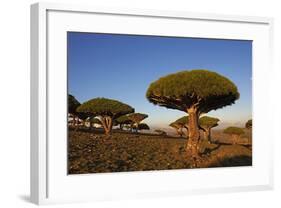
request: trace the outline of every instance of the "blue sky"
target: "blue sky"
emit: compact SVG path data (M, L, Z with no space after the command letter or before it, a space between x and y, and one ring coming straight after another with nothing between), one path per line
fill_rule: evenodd
M207 69L218 73L227 77L235 83L240 93L240 98L234 105L213 111L209 112L208 115L220 118L221 122L220 126L233 125L242 126L252 115L252 41L187 38L146 36L86 33L72 32L68 32L68 87L69 93L73 95L82 103L92 98L99 97L104 97L119 100L134 107L136 112L141 112L149 115L145 122L153 126L165 127L171 122L186 114L181 111L163 108L149 103L145 97L146 91L150 83L165 75L179 71L195 69Z

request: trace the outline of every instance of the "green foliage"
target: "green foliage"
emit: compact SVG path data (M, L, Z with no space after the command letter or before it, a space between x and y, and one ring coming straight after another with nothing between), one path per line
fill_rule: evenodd
M175 122L173 122L168 125L171 127L177 129L179 129L183 127L182 125Z
M252 119L251 119L247 121L245 125L245 126L247 129L251 129L252 127Z
M76 113L79 118L83 120L84 120L90 117L91 115L86 113L78 112Z
M184 134L183 130L184 128L188 129L188 124L184 122L186 122L188 118L188 116L185 116L181 118L176 121L173 122L168 125L173 128L174 128L179 136L182 136Z
M85 102L77 108L77 111L91 114L93 116L109 116L113 118L116 118L129 113L133 113L134 109L130 106L119 101L111 99L103 98L95 98Z
M76 113L76 109L81 105L80 103L73 95L69 94L68 95L68 113L74 114Z
M212 128L216 126L218 126L219 119L217 118L206 116L204 116L199 119L199 123L200 127L204 128L205 129Z
M217 73L206 70L193 70L189 71L183 71L165 76L150 84L146 94L147 99L152 103L156 105L163 106L169 108L181 110L186 112L188 108L195 105L195 103L198 108L200 113L206 113L211 110L215 110L222 107L233 104L239 97L239 93L236 85L227 78L222 76Z
M132 113L126 116L128 117L128 118L135 123L139 123L140 122L149 116L147 114L137 113Z
M189 120L189 116L184 116L180 118L175 121L175 123L183 125L188 125Z
M170 124L170 126L177 129L184 128L188 128L188 122L189 118L188 116L184 116L180 118Z
M223 133L233 135L240 135L244 134L244 130L242 128L236 127L230 127L226 128L223 132Z
M128 118L128 115L125 115L121 116L116 119L115 118L115 123L116 125L123 124L131 124L132 123L131 119Z

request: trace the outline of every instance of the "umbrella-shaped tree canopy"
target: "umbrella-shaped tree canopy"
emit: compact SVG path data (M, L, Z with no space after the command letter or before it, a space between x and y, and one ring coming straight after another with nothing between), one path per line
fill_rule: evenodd
M236 127L230 127L226 128L223 132L223 133L231 135L233 139L234 143L238 143L238 140L241 135L244 134L244 130L242 128Z
M88 101L87 101L78 107L77 110L78 112L82 112L87 114L91 114L93 116L99 117L106 134L110 134L112 129L113 123L113 119L117 118L123 115L134 112L134 108L128 105L116 100L104 98L95 98Z
M219 119L217 118L206 116L204 116L199 119L199 124L201 128L204 132L204 136L206 140L211 141L211 129L214 127L218 126Z
M223 132L226 134L236 135L240 135L244 134L244 130L242 128L236 127L230 127L226 128Z
M247 129L251 129L252 127L252 119L251 119L247 121L245 125L245 126Z
M150 84L146 94L147 99L154 104L165 107L169 108L176 109L186 112L190 107L196 107L200 113L206 113L211 110L215 110L222 107L233 104L239 97L239 93L237 88L235 84L227 78L215 72L210 71L206 70L192 70L190 71L183 71L165 76Z
M128 115L128 118L132 121L135 126L136 131L138 131L138 126L142 120L143 120L149 116L147 114L139 113L132 113Z
M119 125L121 130L123 129L124 125L130 125L134 122L130 119L129 119L128 115L125 115L121 116L115 119L114 121L114 125Z
M95 98L88 101L87 101L80 106L78 107L77 111L80 112L88 113L97 116L109 116L115 118L129 113L133 113L135 109L128 105L116 100L104 98Z
M76 112L76 109L81 105L80 103L73 95L69 94L68 95L68 113L73 114L77 113Z
M138 125L138 129L141 130L150 130L150 127L145 123L141 123Z
M189 116L184 116L178 119L174 122L175 124L183 126L180 128L184 128L188 129Z

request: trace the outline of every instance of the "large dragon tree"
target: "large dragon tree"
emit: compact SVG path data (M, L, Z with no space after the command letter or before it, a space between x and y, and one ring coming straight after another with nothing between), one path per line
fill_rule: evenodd
M187 145L187 148L194 158L194 162L193 166L196 166L196 160L199 155L198 149L198 145L200 137L199 128L199 116L204 113L221 108L225 106L233 104L239 97L239 93L235 84L227 78L217 73L206 70L193 70L189 71L183 71L165 76L160 78L156 81L152 82L147 90L146 95L147 99L153 104L172 109L175 109L186 112L189 116L188 123L189 133L189 137Z
M113 120L123 115L134 112L134 108L128 105L116 100L104 98L94 98L84 103L77 108L77 111L80 112L86 113L96 117L100 120L101 124L103 127L106 135L112 134L111 133L113 124Z
M219 119L217 118L206 116L204 116L200 118L199 121L200 128L203 130L204 134L204 139L208 141L209 142L211 142L211 129L217 126L218 126Z

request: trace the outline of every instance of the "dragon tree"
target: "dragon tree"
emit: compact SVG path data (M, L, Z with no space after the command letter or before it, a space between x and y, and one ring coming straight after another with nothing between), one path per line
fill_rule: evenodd
M217 118L205 116L204 116L200 118L199 121L200 128L203 130L204 134L204 139L208 141L210 144L211 140L211 129L217 126L218 126L219 119Z
M68 95L68 113L72 115L73 117L73 125L75 126L77 122L76 122L78 119L78 115L77 111L76 111L79 106L81 105L80 103L73 95L69 94Z
M252 119L251 119L247 121L245 125L245 128L250 129L252 129Z
M127 117L129 116L125 115L123 115L121 116L116 119L115 120L115 125L119 125L120 130L123 130L124 125L130 125L131 127L132 121L132 120Z
M85 102L77 108L77 111L89 114L93 117L97 117L100 121L104 129L106 135L110 135L112 130L113 124L113 120L123 115L134 112L134 108L128 105L116 100L104 98L95 98Z
M162 77L151 83L146 93L146 97L151 103L171 109L176 109L185 112L189 115L188 123L189 133L189 138L187 144L187 150L191 153L194 160L193 166L196 166L196 161L199 156L198 145L200 137L199 128L199 116L204 113L208 113L209 111L219 109L225 106L233 104L239 97L239 93L235 84L227 78L215 72L204 70L193 70L189 71L183 71Z
M247 121L245 125L245 128L251 131L252 129L252 119L251 119ZM249 134L248 138L248 142L250 145L251 141L251 137Z
M136 130L137 133L138 131L138 127L141 121L148 117L148 115L147 114L137 113L132 113L126 116L133 122L132 125L134 125Z
M239 139L242 134L244 134L244 130L242 128L236 127L230 127L226 128L223 132L224 133L232 136L232 140L234 144L237 144Z
M150 127L145 123L140 123L138 126L138 130L150 130ZM134 126L133 129L136 129L136 126Z
M173 122L168 126L170 126L175 129L180 137L182 137L184 134L183 129L186 129L187 133L188 131L188 116L184 116L180 118Z
M182 125L175 123L177 122L173 122L168 125L173 128L174 128L179 136L182 137L183 136L183 132L182 127L183 129Z

